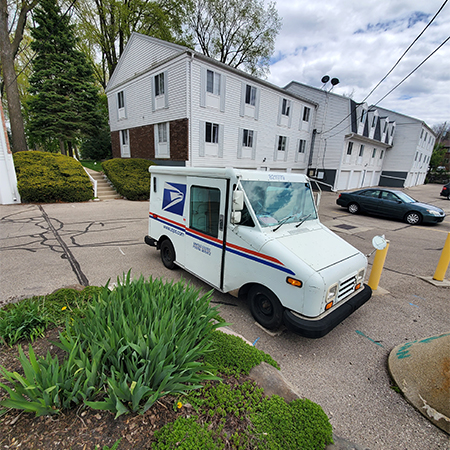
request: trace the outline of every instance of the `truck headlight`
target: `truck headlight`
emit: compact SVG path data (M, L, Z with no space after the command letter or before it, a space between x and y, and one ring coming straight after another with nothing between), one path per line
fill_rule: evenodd
M326 303L328 303L334 301L335 297L336 297L338 288L338 284L334 284L328 289L326 299Z

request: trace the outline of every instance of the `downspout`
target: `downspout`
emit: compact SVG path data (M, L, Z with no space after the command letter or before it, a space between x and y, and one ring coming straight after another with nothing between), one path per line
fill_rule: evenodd
M317 134L317 129L313 129L313 133L312 134L310 150L308 164L308 170L312 165L312 161L314 149L316 136ZM307 174L308 176L308 173Z
M188 73L187 75L188 83L187 105L188 119L188 166L193 167L192 154L192 95L192 62L194 58L194 54L192 53L189 55L191 56L188 62L188 69L187 67Z

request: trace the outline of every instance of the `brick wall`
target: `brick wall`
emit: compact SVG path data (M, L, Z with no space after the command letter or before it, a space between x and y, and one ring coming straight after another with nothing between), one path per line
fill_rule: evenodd
M131 157L155 160L154 131L154 124L133 128L129 130L130 149ZM188 156L189 136L188 119L186 118L170 122L170 160L177 161L188 161ZM112 149L113 158L120 158L120 131L115 131L111 133Z

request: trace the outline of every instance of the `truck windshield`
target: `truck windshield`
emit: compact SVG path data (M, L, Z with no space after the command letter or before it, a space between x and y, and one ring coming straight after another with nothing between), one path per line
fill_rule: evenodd
M277 226L281 224L295 223L299 223L304 220L312 220L317 218L316 211L310 186L308 183L283 182L261 181L247 181L243 180L241 183L243 188L259 222L262 227L268 227Z

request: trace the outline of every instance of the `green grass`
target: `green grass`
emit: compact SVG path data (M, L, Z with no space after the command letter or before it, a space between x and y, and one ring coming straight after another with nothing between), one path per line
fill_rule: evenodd
M87 168L95 171L102 172L103 170L102 166L102 162L100 161L85 160L81 160L80 162L83 166Z

